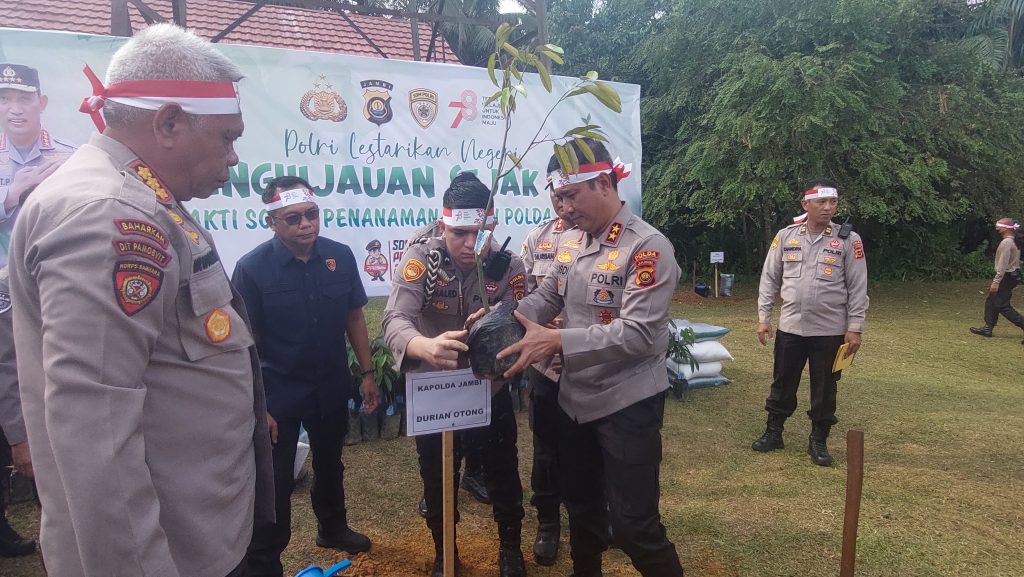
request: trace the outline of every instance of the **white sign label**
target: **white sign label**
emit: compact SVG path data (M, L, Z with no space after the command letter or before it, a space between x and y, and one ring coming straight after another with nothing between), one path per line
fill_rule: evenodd
M710 263L714 264L717 263L724 263L724 252L710 252Z
M489 380L476 377L470 368L453 371L444 371L421 373L408 373L407 434L413 436L485 426L490 423L491 399L491 389Z

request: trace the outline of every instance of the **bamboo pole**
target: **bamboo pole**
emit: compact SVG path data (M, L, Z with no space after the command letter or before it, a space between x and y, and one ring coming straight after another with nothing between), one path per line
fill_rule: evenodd
M455 577L455 520L454 516L455 498L454 475L454 431L443 431L442 436L443 501L443 523L444 541L443 545L444 563L444 577Z
M841 557L840 577L853 577L856 557L856 546L863 479L864 447L864 432L859 430L850 430L847 434L847 454L848 468Z

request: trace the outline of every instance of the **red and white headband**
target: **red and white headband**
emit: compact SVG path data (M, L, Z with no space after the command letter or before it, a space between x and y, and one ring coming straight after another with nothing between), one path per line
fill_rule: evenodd
M838 198L839 194L837 188L827 187L822 187L815 189L810 189L804 192L803 200L810 200L818 198Z
M119 82L106 88L87 64L83 70L92 85L93 94L83 99L79 112L89 113L98 130L102 132L105 126L100 110L108 100L128 106L150 110L157 110L165 104L174 103L179 105L185 113L199 115L237 114L241 112L237 83L231 82L222 82L171 80L138 80Z
M1018 223L1008 224L996 222L995 227L997 228L1001 228L1013 230L1015 231L1020 229L1020 224Z
M627 178L631 174L632 164L625 164L617 156L613 163L602 162L580 165L577 173L565 174L559 169L549 172L547 176L547 188L560 188L566 185L589 181L596 178L600 175L614 172L617 176L617 181Z
M275 210L299 203L315 203L315 197L310 191L301 187L276 193L266 204L266 210Z
M463 227L470 226L480 226L486 220L488 224L497 223L497 219L494 215L494 207L488 212L483 209L469 208L443 208L441 221L447 226Z
M837 188L827 187L822 187L815 189L809 189L804 192L803 200L810 200L818 198L838 198L839 194ZM808 216L806 212L792 219L795 225L805 222Z

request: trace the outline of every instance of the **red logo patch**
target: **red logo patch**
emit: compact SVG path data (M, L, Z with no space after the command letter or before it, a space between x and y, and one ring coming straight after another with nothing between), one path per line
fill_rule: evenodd
M113 280L116 297L119 305L125 314L132 316L147 306L157 295L160 289L164 273L161 269L148 264L134 261L118 261L115 265Z
M829 246L832 248L838 248L842 245L841 244L840 240L836 239L832 239L834 240L830 241Z
M855 259L863 259L865 255L864 253L862 241L860 240L853 241L853 246Z
M485 284L485 291L488 296L494 296L498 291L498 284L493 281L487 281Z
M605 308L601 308L599 311L599 319L602 324L607 325L609 324L616 318L612 309Z
M637 269L636 276L636 283L638 287L645 288L654 285L656 281L656 275L655 273L656 269L652 266L648 267L642 267Z
M325 264L329 271L333 272L334 271L335 271L337 266L336 259L332 258L329 258L325 260Z

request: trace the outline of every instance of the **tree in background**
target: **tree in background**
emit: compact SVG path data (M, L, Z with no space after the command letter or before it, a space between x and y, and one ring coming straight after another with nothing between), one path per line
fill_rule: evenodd
M755 271L774 232L799 211L797 196L805 180L824 175L841 183L844 211L855 218L873 253L873 271L893 275L909 271L913 276L973 275L977 259L962 259L961 241L968 232L965 222L999 212L1020 213L1024 201L1024 86L1020 79L979 67L975 55L959 45L972 12L967 3L950 0L779 0L753 3L742 0L676 0L658 25L660 31L631 54L649 80L643 105L645 158L644 187L646 217L675 240L681 253L695 256L715 247L733 253L746 270Z
M979 60L986 61L997 70L1015 71L1019 73L1024 71L1024 0L976 0L970 2L972 13L971 23L967 30L964 46L968 49L974 51Z

